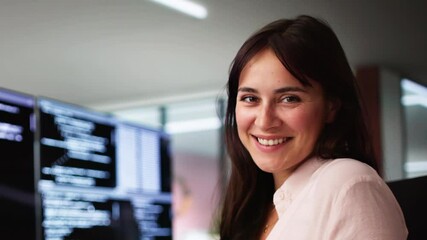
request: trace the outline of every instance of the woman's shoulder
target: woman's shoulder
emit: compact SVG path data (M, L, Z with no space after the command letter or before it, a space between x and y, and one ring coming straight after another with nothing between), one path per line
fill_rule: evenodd
M322 167L318 169L314 177L318 183L319 181L321 186L329 187L328 186L332 189L336 189L344 186L353 185L357 183L363 182L370 183L377 183L382 184L383 182L382 178L378 175L377 171L368 165L360 161L354 159L348 158L341 158L337 159L326 160Z
M331 172L340 173L347 176L352 176L369 175L378 176L378 173L372 167L367 164L352 158L339 158L335 159L327 160L327 163L323 166L323 171Z

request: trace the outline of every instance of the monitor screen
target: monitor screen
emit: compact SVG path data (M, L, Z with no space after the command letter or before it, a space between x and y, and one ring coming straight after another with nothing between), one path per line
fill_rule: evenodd
M170 136L163 132L127 122L121 122L117 124L118 168L118 178L117 191L130 199L136 214L136 220L139 227L141 239L147 240L162 239L172 239L172 234L171 181L171 169L170 140Z
M51 240L74 239L121 239L128 240L171 239L171 206L169 138L163 132L120 121L110 115L78 106L46 98L39 98L37 106L39 119L39 126L37 136L39 151L39 178L41 239Z
M88 187L115 187L116 183L115 126L114 120L111 116L86 109L82 107L44 98L40 98L38 102L39 116L40 166L40 178L43 182L60 185Z
M0 239L34 239L36 226L35 219L35 211L34 158L34 149L33 145L35 124L34 119L34 97L32 96L5 89L0 88L0 150L1 156L0 179L0 224L1 228ZM18 225L26 231L16 231Z

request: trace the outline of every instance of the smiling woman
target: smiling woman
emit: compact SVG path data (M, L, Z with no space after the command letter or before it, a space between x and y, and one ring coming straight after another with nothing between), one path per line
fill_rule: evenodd
M285 19L272 22L251 36L239 50L233 62L228 83L228 105L225 122L227 148L232 162L232 169L224 201L220 229L221 240L236 239L325 239L375 239L392 240L406 239L407 231L402 213L392 193L376 171L376 164L363 116L355 80L338 39L327 24L310 16L300 16L294 19Z
M245 147L250 153L256 165L265 172L274 172L275 184L277 189L281 185L300 162L310 154L325 124L333 120L336 109L333 103L324 99L321 86L317 83L312 81L310 86L304 86L284 68L282 64L271 49L267 48L256 55L248 64L241 73L236 106L236 120L239 137Z

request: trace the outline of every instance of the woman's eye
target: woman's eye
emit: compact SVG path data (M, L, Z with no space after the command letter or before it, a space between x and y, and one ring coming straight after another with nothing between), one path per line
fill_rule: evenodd
M250 103L251 102L256 102L257 100L258 99L254 96L243 96L242 98L241 96L241 101Z
M297 96L287 96L281 99L283 100L280 101L287 103L291 103L300 102L301 99Z

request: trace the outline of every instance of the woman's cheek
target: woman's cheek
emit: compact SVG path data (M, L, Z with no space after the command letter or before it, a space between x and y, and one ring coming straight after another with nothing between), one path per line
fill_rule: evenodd
M253 119L254 118L252 112L248 109L236 108L236 121L239 129L240 128L246 128L250 125L251 119Z
M321 111L317 111L314 109L310 109L312 110L299 110L291 112L288 112L286 119L288 120L284 121L287 123L288 127L292 128L293 130L300 131L304 130L309 129L318 125L322 120Z

